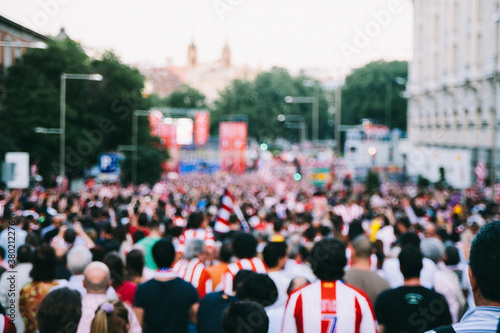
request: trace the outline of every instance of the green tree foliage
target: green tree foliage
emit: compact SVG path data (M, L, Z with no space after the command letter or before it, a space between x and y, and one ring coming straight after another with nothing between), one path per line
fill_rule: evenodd
M46 135L35 133L35 127L60 128L60 86L62 73L100 73L104 78L102 82L66 79L66 170L69 177L81 176L84 170L97 163L98 154L105 152L116 151L118 145L129 145L131 141L132 113L134 109L148 108L141 94L144 79L137 69L125 65L112 53L105 53L101 59L92 59L87 56L80 45L69 39L61 41L51 41L46 50L30 49L10 68L4 83L6 97L0 115L0 128L3 134L1 155L7 151L25 151L30 153L31 161L38 163L40 173L46 181L59 172L59 135ZM142 123L139 129L139 141L145 145L153 146L153 141L150 137L147 123Z
M376 123L388 125L392 128L398 128L406 131L407 121L407 101L400 95L405 89L404 82L408 75L408 63L404 61L396 61L390 62L376 61L356 70L346 78L342 91L342 124L358 125L362 118L372 118Z
M302 96L306 97L317 96L319 100L319 139L332 138L332 124L328 120L332 116L327 114L328 105L325 92L320 86L318 82L314 82L304 75L293 77L285 69L274 67L270 71L259 73L254 81L235 80L225 89L220 94L220 98L215 101L211 116L211 133L217 132L219 123L223 121L242 119L248 121L249 136L261 141L282 137L297 141L300 137L299 129L286 128L286 122L278 121L278 115L302 115L305 120L309 138L312 134L312 104L287 104L284 100L286 96ZM313 82L312 86L305 86L304 81Z

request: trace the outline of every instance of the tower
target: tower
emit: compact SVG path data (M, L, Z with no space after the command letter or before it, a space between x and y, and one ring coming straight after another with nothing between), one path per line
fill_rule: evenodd
M231 52L228 44L227 41L223 48L221 60L222 66L227 68L231 66Z
M197 50L193 40L188 48L187 59L187 66L190 67L195 67L197 63Z

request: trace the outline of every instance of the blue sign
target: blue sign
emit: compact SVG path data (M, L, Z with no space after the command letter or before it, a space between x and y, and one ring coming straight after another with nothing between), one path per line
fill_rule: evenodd
M101 173L115 173L119 174L120 173L119 160L117 154L109 153L104 153L106 154L101 154L99 157L99 169Z

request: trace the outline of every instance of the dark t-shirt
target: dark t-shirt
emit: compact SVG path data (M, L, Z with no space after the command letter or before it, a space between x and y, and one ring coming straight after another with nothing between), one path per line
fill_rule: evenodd
M446 299L440 294L421 286L404 286L398 288L382 292L377 299L375 305L375 311L376 317L379 323L385 326L385 333L418 332L423 332L441 326L451 324L452 320Z
M208 294L201 300L197 318L198 320L198 333L205 333L222 332L222 322L221 318L224 311L231 303L239 301L239 297L226 295L221 290L220 292L214 292Z
M143 333L154 332L176 332L183 333L188 331L188 314L191 307L194 303L198 302L198 294L195 288L189 283L179 278L164 282L153 279L146 282L138 286L136 292L134 306L144 309L143 328Z

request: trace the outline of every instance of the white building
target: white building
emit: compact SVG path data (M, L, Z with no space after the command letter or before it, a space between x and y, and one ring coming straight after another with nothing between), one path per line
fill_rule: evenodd
M468 164L473 167L479 158L484 158L491 167L492 149L495 145L498 152L500 136L495 134L500 117L500 88L498 84L499 58L499 30L500 0L414 0L414 44L413 59L410 65L407 92L409 98L408 121L408 144L404 153L408 172L420 174L433 182L439 173L434 168L444 167L450 175L464 172L455 170L457 164L464 163L463 158L469 159ZM461 163L455 163L450 157L455 153L459 154ZM497 153L496 161L497 171L500 164L500 158ZM472 167L466 170L471 173Z

